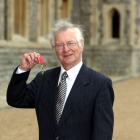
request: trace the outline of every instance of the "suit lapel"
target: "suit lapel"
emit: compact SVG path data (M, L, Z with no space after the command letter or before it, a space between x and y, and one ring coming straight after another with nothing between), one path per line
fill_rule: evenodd
M77 93L78 95L80 91L81 96L83 94L81 89L84 87L82 86L86 86L90 83L87 73L88 75L87 70L87 69L85 65L83 65L80 70L78 75L77 76L77 77L71 90L68 98L65 105L61 118L59 124L60 125L67 119L69 118L67 117L71 115L72 108L73 109L75 106L74 102L75 103L74 99L78 98L77 97Z

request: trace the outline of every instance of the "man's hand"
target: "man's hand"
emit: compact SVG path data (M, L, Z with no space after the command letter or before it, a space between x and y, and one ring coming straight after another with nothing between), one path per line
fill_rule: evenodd
M21 69L25 71L28 71L32 69L35 65L39 63L39 58L40 54L35 52L29 52L31 53L26 53L22 56L21 61L19 67Z

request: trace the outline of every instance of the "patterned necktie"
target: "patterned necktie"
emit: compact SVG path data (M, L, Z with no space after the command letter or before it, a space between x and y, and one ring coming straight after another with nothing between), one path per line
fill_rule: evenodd
M67 88L66 79L68 76L66 72L64 72L61 77L61 78L58 88L58 93L56 103L56 116L57 124L59 122L63 109L64 102Z

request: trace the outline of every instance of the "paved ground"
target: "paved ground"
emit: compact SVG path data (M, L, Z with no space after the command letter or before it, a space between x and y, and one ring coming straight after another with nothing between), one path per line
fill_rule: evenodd
M115 94L116 97L115 102L114 108L115 116L115 124L114 135L114 139L112 140L140 140L140 120L139 122L140 116L140 77L138 78L132 79L114 84Z
M140 135L139 137L140 131L140 120L139 122L140 116L140 77L138 78L123 81L117 82L114 83L115 97L114 111L115 115L115 120L114 135L113 140L140 140ZM0 140L38 140L38 131L36 119L34 110L28 110L11 108L7 107L6 103L5 102L5 95L6 83L2 83L4 84L0 84L0 136Z

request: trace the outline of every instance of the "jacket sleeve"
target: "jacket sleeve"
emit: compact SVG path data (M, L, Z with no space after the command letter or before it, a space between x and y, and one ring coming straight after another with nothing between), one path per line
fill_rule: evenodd
M92 140L112 140L113 129L114 121L113 108L114 96L114 92L112 87L112 83L110 79L106 79L101 86L101 87L99 91L96 99L96 103L94 112L93 125L93 131Z
M41 77L40 79L40 74L37 75L34 80L33 80L28 84L27 85L27 81L30 71L20 74L17 74L15 73L17 69L16 69L13 74L8 86L7 91L7 103L11 106L19 108L33 108L35 107L35 103L37 99L36 100L37 96L39 87L41 83L40 84Z

